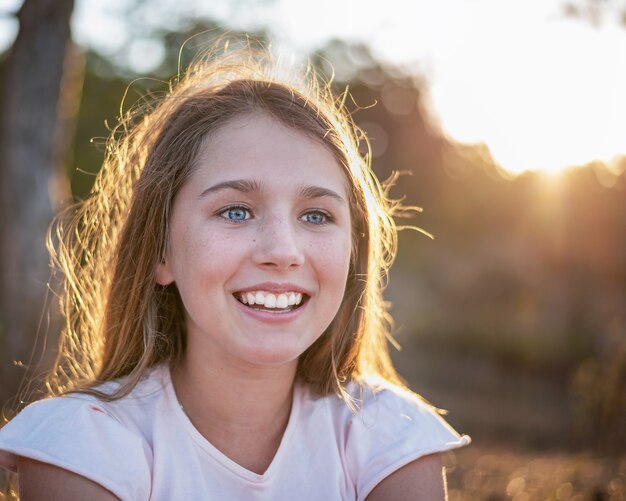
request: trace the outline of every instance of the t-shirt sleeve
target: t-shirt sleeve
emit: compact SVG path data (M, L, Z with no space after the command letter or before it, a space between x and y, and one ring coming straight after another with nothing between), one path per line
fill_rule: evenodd
M125 426L96 400L91 400L83 395L69 395L36 402L27 407L0 430L0 466L13 471L17 470L17 457L22 456L53 465L81 475L106 488L122 500L147 500L150 495L152 454L150 448L142 437Z
M348 426L346 446L346 456L355 487L358 501L364 500L379 482L398 469L423 456L456 448L469 444L471 440L468 436L459 434L430 406L413 394L398 388L387 388L374 391L368 387L364 387L360 400L359 411L351 417Z

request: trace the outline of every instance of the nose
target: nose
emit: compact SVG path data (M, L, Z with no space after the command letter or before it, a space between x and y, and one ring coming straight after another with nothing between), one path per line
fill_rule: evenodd
M286 269L292 267L298 267L304 264L305 259L301 243L297 234L297 230L292 223L282 216L273 216L259 226L253 258L256 264L266 266Z

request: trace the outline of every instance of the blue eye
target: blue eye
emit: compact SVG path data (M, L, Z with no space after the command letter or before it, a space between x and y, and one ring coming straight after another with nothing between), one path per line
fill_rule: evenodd
M226 219L231 222L241 222L250 219L251 215L249 210L244 207L238 206L234 206L226 209L219 213L220 216Z
M331 219L329 215L319 210L314 210L316 211L312 211L305 213L301 218L306 222L310 224L316 225L320 225L327 224Z

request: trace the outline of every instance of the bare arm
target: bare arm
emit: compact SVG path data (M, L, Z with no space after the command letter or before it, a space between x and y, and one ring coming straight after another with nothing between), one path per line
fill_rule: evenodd
M88 499L92 501L118 501L117 497L100 485L80 475L58 467L23 457L18 457L18 476L20 497L21 501L75 501Z
M433 454L417 459L394 472L380 482L367 497L367 501L382 501L387 500L410 501L414 500L447 501L447 496L445 474L445 470L442 466L440 454Z

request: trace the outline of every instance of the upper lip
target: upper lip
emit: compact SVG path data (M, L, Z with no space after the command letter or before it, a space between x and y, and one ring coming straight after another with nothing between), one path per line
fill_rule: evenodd
M305 288L295 284L283 282L264 282L236 290L236 292L249 292L262 291L274 293L299 292L310 296L311 292Z

